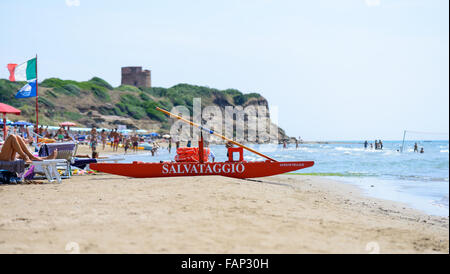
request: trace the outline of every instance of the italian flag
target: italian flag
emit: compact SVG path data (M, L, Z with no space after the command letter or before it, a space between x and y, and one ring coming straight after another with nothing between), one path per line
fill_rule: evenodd
M16 64L8 64L7 67L10 73L9 80L12 81L27 81L31 80L36 79L36 58L33 58L24 63L18 65Z

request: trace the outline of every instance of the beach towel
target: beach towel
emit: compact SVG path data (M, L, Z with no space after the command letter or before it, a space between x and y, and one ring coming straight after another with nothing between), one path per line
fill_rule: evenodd
M24 172L25 170L25 161L23 160L16 160L14 161L0 161L0 170L7 170L11 172L14 172L19 174Z
M92 163L96 163L97 161L96 159L92 158L90 159L77 159L70 165L77 167L81 169L84 169L88 164Z
M35 173L34 171L35 167L34 165L32 166L26 171L24 175L24 179L28 180L32 180L34 177Z

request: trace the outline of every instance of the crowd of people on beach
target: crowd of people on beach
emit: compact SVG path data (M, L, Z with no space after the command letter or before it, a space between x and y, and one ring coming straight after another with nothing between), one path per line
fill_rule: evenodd
M135 133L130 135L124 134L115 128L110 131L103 129L99 132L96 127L93 127L88 134L83 134L79 131L71 131L69 127L61 126L56 130L50 130L48 126L44 127L42 124L38 129L37 134L38 137L45 142L67 142L76 141L82 144L88 144L94 156L95 152L98 156L99 146L105 151L107 144L112 148L113 152L117 152L122 147L125 154L130 150L137 152L141 142L145 142L144 138ZM27 126L12 126L7 128L8 135L11 135L19 137L28 145L32 145L35 140L34 132ZM150 150L153 156L160 147L159 143L155 140L150 140L152 146ZM172 139L168 139L169 144L168 149L170 153L172 145ZM177 149L179 146L179 142L177 142Z
M104 151L107 145L109 145L115 153L120 149L118 148L123 148L125 154L128 153L129 148L136 153L138 151L140 142L144 142L145 141L144 137L140 136L137 134L126 135L121 132L116 128L108 132L104 129L98 132L95 126L91 130L87 140L92 151L97 151L98 144L100 143ZM160 147L157 141L152 141L152 146L150 150L153 157L157 151ZM171 140L169 140L170 145L171 147ZM75 138L77 139L77 135Z

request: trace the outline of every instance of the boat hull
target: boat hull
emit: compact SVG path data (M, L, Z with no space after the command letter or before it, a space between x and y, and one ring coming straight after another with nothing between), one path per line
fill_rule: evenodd
M236 178L250 178L270 176L285 173L313 166L315 161L270 162L272 161L260 161L258 162L224 162L206 163L190 162L182 163L174 162L152 163L137 162L129 163L96 163L90 164L90 168L97 171L118 175L137 178L168 177L191 176L206 176L217 175Z

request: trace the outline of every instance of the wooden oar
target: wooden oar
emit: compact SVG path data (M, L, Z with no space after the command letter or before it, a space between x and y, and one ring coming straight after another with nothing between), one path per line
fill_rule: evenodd
M231 143L243 148L249 151L267 159L271 161L278 162L274 159L270 158L270 157L259 152L255 150L237 142L224 136L217 133L210 129L204 127L181 117L163 109L156 107L157 110L162 112L168 115L173 117L190 124L191 125L205 131Z

